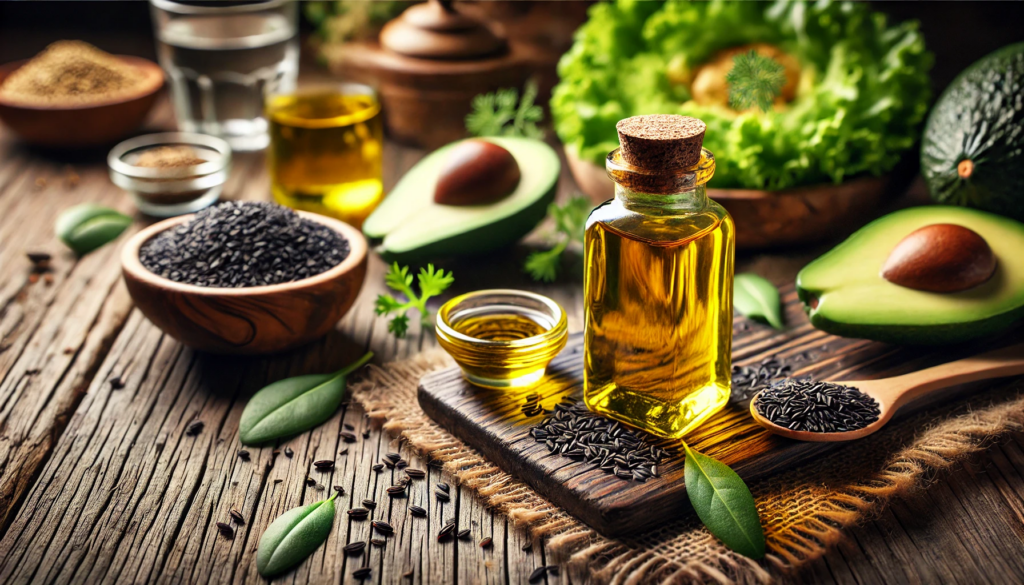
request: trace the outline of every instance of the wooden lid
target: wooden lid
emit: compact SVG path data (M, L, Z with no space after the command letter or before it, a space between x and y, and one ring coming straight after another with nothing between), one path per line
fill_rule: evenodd
M686 116L654 114L630 117L619 121L616 126L621 146L620 150L623 160L632 166L651 170L680 168L693 166L700 161L702 144L707 124L698 119Z
M433 0L427 3L412 5L398 17L385 25L380 34L380 43L386 49L405 56L427 59L473 59L495 55L507 49L506 41L496 35L480 22L454 10L448 2Z

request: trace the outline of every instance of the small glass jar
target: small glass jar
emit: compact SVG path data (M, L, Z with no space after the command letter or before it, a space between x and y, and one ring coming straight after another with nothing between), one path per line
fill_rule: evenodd
M210 135L181 132L166 132L140 136L124 141L113 148L108 155L111 182L131 193L140 211L151 216L164 218L195 212L218 201L230 171L232 157L231 148L224 140ZM159 159L160 153L171 153L163 165ZM186 156L194 159L195 165L188 160L181 160Z
M443 305L438 312L436 330L439 343L460 366L466 379L475 385L496 389L527 388L541 380L549 363L565 346L567 339L567 318L563 309L551 299L534 293L515 290L494 289L472 292L452 299Z

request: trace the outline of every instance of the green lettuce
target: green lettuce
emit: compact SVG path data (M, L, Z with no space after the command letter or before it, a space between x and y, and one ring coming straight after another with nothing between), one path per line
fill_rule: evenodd
M777 189L827 182L838 183L857 174L879 175L893 168L901 154L915 143L930 100L929 70L933 60L914 21L890 26L883 15L860 3L798 2L652 2L621 0L592 6L588 22L578 30L573 47L562 58L558 67L560 79L550 103L557 133L565 145L583 159L602 165L605 155L617 146L615 124L622 118L639 114L672 113L698 117L708 124L704 146L715 154L717 167L713 185L719 188ZM785 107L767 112L751 111L737 112L721 106L703 106L691 100L688 85L669 82L673 73L692 71L721 50L756 42L772 44L800 61L801 77L795 99Z

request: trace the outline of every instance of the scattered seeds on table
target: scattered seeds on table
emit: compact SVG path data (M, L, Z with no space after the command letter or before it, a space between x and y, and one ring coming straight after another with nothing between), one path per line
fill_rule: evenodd
M787 378L774 383L758 395L755 406L758 413L777 425L796 431L825 432L841 432L859 430L878 420L880 412L879 405L875 399L854 387L803 378L799 379Z
M418 517L427 517L427 510L419 506L414 505L409 507L409 511L411 515Z
M450 498L449 494L441 491L437 491L436 490L435 495L438 500L442 502L447 502L451 499Z
M393 462L397 462L400 458L401 460L401 455L398 453L394 452L390 452L385 455L385 458L390 460Z
M341 263L350 253L350 243L336 231L324 225L302 217L290 209L268 202L244 202L231 201L199 211L191 220L156 235L139 249L139 259L144 267L153 273L176 282L200 286L236 288L278 284L305 279L325 272Z
M737 402L746 400L761 390L769 386L773 380L789 376L792 372L792 366L785 363L776 356L772 355L764 358L760 363L746 366L733 365L731 377L731 391L730 402Z
M440 482L436 484L436 488L446 493L448 493L450 489L450 486L446 483Z
M376 503L374 500L370 499L364 499L362 502L363 506L371 510L376 508Z
M370 576L371 572L371 568L367 566L360 568L353 572L353 577L357 579L362 580Z
M482 548L488 548L492 546L493 541L491 537L486 537L480 541L479 546Z
M245 522L244 518L240 512L232 508L229 512L230 517L239 525L245 525Z
M371 526L378 532L384 535L390 535L394 533L394 528L388 523L384 521L372 521Z
M456 538L464 540L468 538L470 534L470 529L467 528L457 532L456 537Z
M378 472L382 471L384 467L384 465L379 463L372 466L372 470Z
M412 479L421 479L426 476L426 472L422 470L415 468L407 468L405 471L407 476Z
M369 510L365 508L354 508L347 511L348 515L353 519L359 520L367 518L369 514Z
M229 540L233 539L234 535L234 530L229 524L222 522L217 522L216 525L220 533Z
M356 541L358 542L353 542L343 547L343 551L345 554L352 555L360 553L364 550L366 545L365 541Z
M440 530L437 536L437 540L440 542L452 536L457 526L453 523L446 523Z
M347 431L342 431L339 435L345 442L350 443L355 442L357 438L355 434L351 432L346 430Z
M187 425L185 432L186 436L195 436L199 434L203 429L205 425L202 420L194 420Z
M237 452L238 457L243 460L245 461L249 461L250 459L250 453L248 450L242 449Z
M318 460L313 462L313 466L319 471L329 471L333 469L336 463L332 460Z

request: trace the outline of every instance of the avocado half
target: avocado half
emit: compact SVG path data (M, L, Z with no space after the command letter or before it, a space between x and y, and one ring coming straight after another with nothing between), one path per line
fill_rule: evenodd
M921 171L927 182L933 200L939 203L973 207L1024 221L1024 99L1020 96L1024 90L1024 43L1018 43L999 50L983 58L963 71L942 94L929 115L922 138Z
M1024 223L978 210L948 206L929 206L901 210L878 219L859 230L842 243L801 270L797 278L797 291L813 326L836 335L903 344L926 345L955 343L995 333L1010 328L1024 316ZM954 293L939 293L916 290L893 284L880 275L882 266L895 246L913 231L931 224L957 224L973 230L986 240L997 260L996 271L988 281L974 288Z
M510 245L522 238L544 219L555 194L560 173L560 162L554 150L542 141L525 138L489 137L484 139L507 149L514 157L520 169L521 177L514 191L502 200L491 204L470 206L443 205L434 202L434 190L448 154L459 142L449 144L429 154L405 175L363 225L363 232L385 260L406 264L445 257L485 254Z

